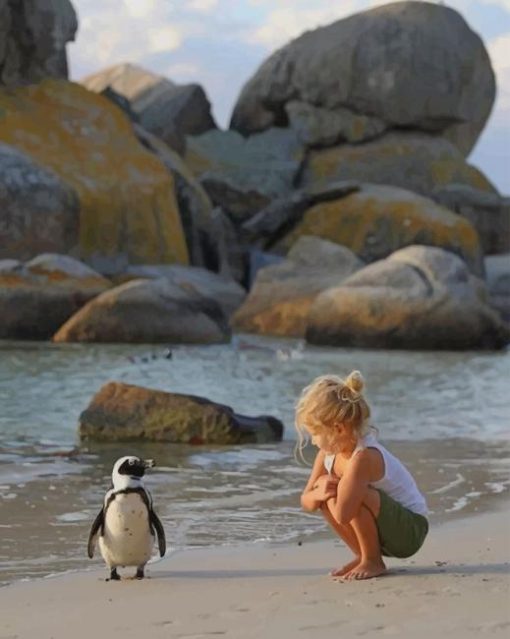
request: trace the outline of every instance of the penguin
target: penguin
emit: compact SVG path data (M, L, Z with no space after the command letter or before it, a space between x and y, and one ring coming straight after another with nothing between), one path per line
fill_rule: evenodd
M164 530L160 520L154 511L151 493L144 487L143 480L145 470L155 465L153 460L144 460L135 456L125 456L115 462L112 473L112 487L105 495L102 508L93 522L88 539L88 557L93 558L97 540L101 554L110 572L109 580L120 580L117 567L136 566L136 579L143 579L145 566L151 556L156 534L158 539L159 554L162 558L167 550Z

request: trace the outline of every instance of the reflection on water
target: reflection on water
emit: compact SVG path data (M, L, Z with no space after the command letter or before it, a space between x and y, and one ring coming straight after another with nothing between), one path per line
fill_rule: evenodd
M61 345L2 343L0 351L0 582L95 564L86 558L86 541L90 524L99 508L115 458L130 452L156 458L158 465L146 478L172 547L260 542L293 542L311 535L327 535L327 529L319 517L299 511L299 496L309 471L293 459L292 407L301 388L315 376L329 371L344 374L357 367L365 374L381 440L411 468L427 497L433 520L438 520L492 508L509 491L508 468L510 449L508 437L510 354L384 352L304 348L296 341L240 337L232 346L174 348L172 360L153 347ZM76 447L76 426L79 414L102 384L113 379L178 392L189 392L231 405L245 414L269 413L281 418L286 426L285 442L272 445L219 448L180 447L160 444L101 446Z

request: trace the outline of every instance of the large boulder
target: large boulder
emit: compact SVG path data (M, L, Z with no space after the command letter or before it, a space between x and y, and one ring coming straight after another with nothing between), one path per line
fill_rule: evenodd
M303 160L303 148L294 132L280 129L273 129L262 134L252 136L246 139L234 131L210 131L197 137L188 137L185 161L200 181L211 198L214 205L221 207L237 222L242 223L273 200L291 192Z
M280 263L267 266L258 270L255 282L245 302L236 312L230 322L235 330L245 332L296 337L303 337L306 329L308 312L318 294L325 290L338 285L347 277L363 266L363 262L345 247L314 237L301 237L289 253L287 259Z
M506 322L510 323L510 253L507 254L486 256L484 261L485 265L487 286L491 305L497 310Z
M110 282L84 264L65 255L42 254L26 263L15 260L0 260L0 338L23 339L50 339L60 326L85 304L111 286Z
M80 209L79 228L74 227L71 232L80 237L74 255L99 271L108 274L124 270L129 263L188 263L188 254L175 194L175 184L172 176L160 160L140 144L133 133L131 123L121 111L107 100L73 83L46 79L37 85L0 92L0 140L16 148L40 166L57 175L78 197ZM2 255L16 258L17 243L2 247ZM27 216L41 216L35 203L33 209L27 211ZM40 241L34 237L35 247ZM26 251L31 252L28 241Z
M393 253L390 257L367 266L344 281L341 286L325 291L316 298L310 310L306 332L306 340L314 344L349 347L465 350L472 349L495 349L503 347L510 342L510 328L487 303L487 291L483 282L471 274L463 261L456 255L438 248L419 246L411 246Z
M80 82L90 90L100 93L109 89L128 100L129 104L141 126L161 139L180 153L184 152L186 135L198 135L216 127L211 111L211 106L202 87L198 84L178 85L164 77L132 64L120 64L83 78Z
M372 183L399 186L429 197L440 188L455 183L494 194L495 189L482 172L467 163L462 155L452 143L438 136L417 132L401 131L388 133L377 139L361 144L345 144L325 149L312 150L308 155L299 186L306 189L322 187L333 181L342 180L355 180Z
M336 113L351 112L353 118L362 115L395 127L402 127L438 133L452 141L466 156L473 147L488 118L495 96L495 79L488 54L479 36L472 31L460 14L448 7L427 2L399 2L381 6L305 33L270 56L244 87L233 111L231 127L244 134L258 132L274 126L285 126L293 117L288 104L295 101Z
M82 440L90 440L115 442L138 440L198 445L203 444L216 444L227 445L245 443L261 443L282 440L283 424L274 417L265 415L252 417L236 414L230 407L216 403L199 396L170 393L112 381L102 387L79 417L79 435Z
M308 147L323 147L332 146L341 142L359 143L377 137L391 126L379 118L355 113L347 108L338 107L333 111L320 107L313 106L305 102L291 101L286 104L285 108L289 121L289 127L296 131L300 140Z
M228 341L230 334L226 318L219 305L211 298L202 296L165 278L152 280L137 279L118 286L102 294L87 304L64 324L52 338L56 342L156 343L219 343Z
M141 144L156 156L165 166L175 181L176 196L183 228L192 265L212 268L217 264L219 250L216 244L216 238L213 227L212 212L212 204L207 194L199 182L178 154L157 137L144 129L139 125L134 124L134 131Z
M175 179L177 200L192 265L206 268L219 273L223 276L240 282L244 279L245 267L244 250L241 244L238 232L229 217L220 207L213 207L209 196L198 180L179 155L167 146L164 142L135 123L134 130L141 143L158 157Z
M67 253L76 248L79 241L79 201L76 191L53 171L37 163L28 155L11 146L0 143L0 259L16 257L21 260L27 260L42 252Z
M508 253L510 249L510 197L505 197L495 193L477 189L470 186L453 183L436 189L431 195L434 200L470 221L479 234L484 254L495 254Z
M456 253L464 259L474 273L482 275L483 267L479 240L475 229L467 220L432 201L409 191L393 187L369 184L363 184L358 191L336 200L317 204L307 210L293 229L276 244L277 249L287 250L302 236L314 235L347 247L367 263L386 257L398 249L414 244L436 246Z
M259 211L242 225L243 232L250 242L262 248L273 245L293 227L300 222L305 212L316 204L335 200L357 191L361 188L359 182L346 181L329 183L323 188L304 190L297 189L289 194L273 200L270 204Z
M46 77L67 78L68 69L65 45L74 39L77 28L77 17L70 0L19 0L15 2L3 0L0 3L0 85L13 86L37 82Z
M190 291L204 297L209 297L215 300L222 309L227 318L243 303L246 293L242 286L233 280L199 267L188 267L177 265L137 265L129 267L123 277L136 278L145 278L152 279L165 278L184 290Z

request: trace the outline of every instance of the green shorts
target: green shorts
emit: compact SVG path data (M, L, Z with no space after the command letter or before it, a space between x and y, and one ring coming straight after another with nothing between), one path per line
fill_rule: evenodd
M376 521L382 555L389 557L407 558L416 553L422 545L428 532L429 527L428 520L422 515L413 512L400 504L383 491L378 489L380 496L380 511Z

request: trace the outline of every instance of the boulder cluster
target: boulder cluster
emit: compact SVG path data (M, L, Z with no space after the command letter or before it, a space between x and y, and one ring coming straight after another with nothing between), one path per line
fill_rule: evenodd
M234 105L229 130L217 128L205 90L198 84L182 85L130 64L118 64L75 83L68 80L65 44L74 38L78 22L70 1L21 0L0 5L0 338L49 339L60 342L123 342L208 343L229 341L232 330L303 338L313 344L378 348L449 349L503 348L510 342L510 199L499 193L487 176L466 160L488 119L495 97L496 81L484 44L459 13L443 5L413 1L388 4L307 32L272 54L246 83Z

